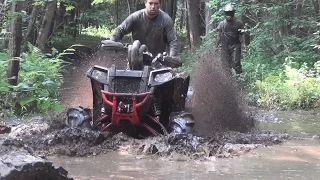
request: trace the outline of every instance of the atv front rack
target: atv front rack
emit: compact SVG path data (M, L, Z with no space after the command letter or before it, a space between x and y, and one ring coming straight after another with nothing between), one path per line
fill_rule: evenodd
M142 107L149 99L152 93L148 92L138 94L118 93L113 93L106 91L102 90L101 93L102 98L104 103L109 106L111 107L112 111L111 118L107 115L102 116L98 121L103 123L109 120L111 120L102 130L102 131L106 131L110 129L110 127L115 125L116 126L121 124L122 120L126 120L130 122L132 125L137 126L143 127L153 135L155 136L159 135L159 133L147 124L141 121L140 117L139 116L138 109ZM118 99L121 97L127 97L132 99L132 107L130 112L123 113L118 111L118 108L119 104ZM162 127L162 124L158 121L156 117L153 117L149 115L146 115L146 117ZM138 98L143 100L139 102L138 103ZM110 98L108 100L108 96L109 97L111 97L111 101ZM163 132L166 133L168 132Z

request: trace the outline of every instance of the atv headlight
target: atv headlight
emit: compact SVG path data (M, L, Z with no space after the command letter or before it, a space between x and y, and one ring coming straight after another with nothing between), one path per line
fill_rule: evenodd
M98 80L103 80L107 79L108 75L107 73L99 70L93 70L92 73L92 77Z
M100 83L104 84L108 84L108 79L109 73L108 69L105 68L100 66L95 66L91 68L86 72L87 77L88 77L93 80L98 81Z
M167 72L162 74L157 74L154 79L156 81L160 83L168 81L172 78L173 78L173 76L171 72Z
M148 85L150 86L154 86L161 85L163 83L170 81L174 76L172 70L172 68L162 68L164 69L160 69L152 70L150 73L149 79L148 81Z

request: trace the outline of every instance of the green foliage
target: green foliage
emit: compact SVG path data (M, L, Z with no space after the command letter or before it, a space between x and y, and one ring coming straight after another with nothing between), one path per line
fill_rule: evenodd
M275 108L291 109L298 108L312 108L317 106L319 102L320 96L320 76L318 66L320 62L317 62L312 69L312 71L305 65L299 69L293 68L291 63L287 64L286 62L284 65L284 72L283 77L280 75L269 76L262 80L257 80L256 84L258 91L259 97L257 101L258 105L266 107Z
M95 4L108 3L114 2L114 0L93 0L92 4L94 5Z
M7 58L7 53L1 52L0 53L0 62L6 60Z
M5 80L5 74L7 67L9 60L0 61L1 65L0 72L1 79L0 82L0 95L3 102L1 102L5 107L9 107L18 114L28 112L46 112L52 110L61 111L62 107L57 100L58 93L58 88L61 86L63 78L61 73L61 69L65 63L61 58L64 55L73 53L66 53L74 51L72 49L68 49L61 53L59 53L54 49L52 50L52 54L42 54L39 49L29 44L29 50L27 53L23 53L21 58L12 60L20 60L20 68L18 80L18 84L14 86L9 85Z
M80 23L85 27L94 27L102 29L108 29L114 24L114 20L112 15L111 12L103 8L100 8L96 7L98 8L88 9L84 10L80 15Z
M319 63L315 63L320 57L317 51L320 42L319 31L319 19L316 13L316 8L311 1L306 1L302 4L298 1L273 0L269 1L262 1L257 3L250 1L228 0L229 1L217 0L211 0L206 4L215 12L210 19L214 24L223 19L223 8L226 3L234 3L236 10L236 16L241 16L246 23L243 31L250 35L251 41L246 51L243 55L242 63L244 72L240 78L244 83L248 100L262 106L285 109L292 108L307 108L316 106L317 98L319 99L319 76L314 77L310 77L307 72L311 69L318 72L317 69Z
M81 34L90 35L88 36L93 36L102 37L109 38L112 30L110 27L106 26L102 26L97 28L95 27L90 27L83 29L82 30Z
M100 44L101 37L97 36L92 36L84 34L79 34L76 39L73 38L69 36L54 36L51 40L50 42L53 47L55 47L59 48L59 51L67 48L75 44L80 44L89 47L95 47Z

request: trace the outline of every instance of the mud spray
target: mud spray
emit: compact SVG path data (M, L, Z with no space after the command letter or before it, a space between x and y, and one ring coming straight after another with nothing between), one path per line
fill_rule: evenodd
M195 74L193 78L192 85L194 89L194 94L192 100L192 111L195 117L195 129L199 135L212 135L218 132L230 130L242 132L247 132L254 127L254 119L246 115L245 109L246 105L242 100L241 90L234 77L232 77L231 71L226 66L226 64L221 61L217 52L209 51L200 56L195 69Z

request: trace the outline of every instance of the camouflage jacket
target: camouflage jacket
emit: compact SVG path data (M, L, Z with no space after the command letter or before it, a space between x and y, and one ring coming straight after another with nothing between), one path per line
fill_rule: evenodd
M148 49L153 55L157 55L159 53L165 52L168 44L170 49L169 56L176 56L179 50L179 46L176 35L174 29L174 25L172 20L169 15L164 12L160 10L158 15L152 19L148 18L145 12L145 8L132 14L125 19L112 33L110 39L114 41L118 41L123 38L123 36L127 34L132 33L133 40L139 40L143 44L147 45Z
M225 20L221 21L218 25L217 30L222 33L221 41L222 45L226 44L227 45L232 45L241 44L240 40L240 36L241 32L240 30L244 28L243 24L237 19L235 17L235 19L229 22Z

